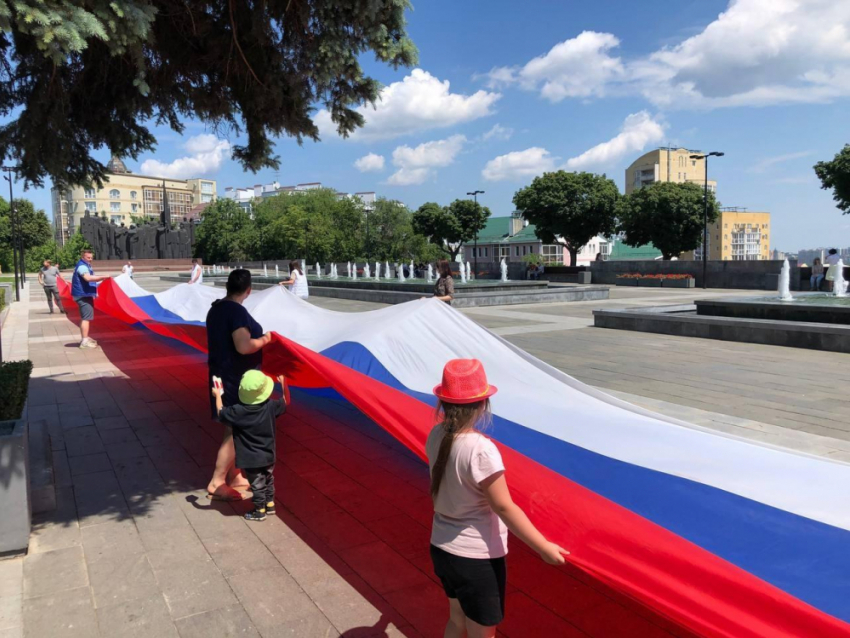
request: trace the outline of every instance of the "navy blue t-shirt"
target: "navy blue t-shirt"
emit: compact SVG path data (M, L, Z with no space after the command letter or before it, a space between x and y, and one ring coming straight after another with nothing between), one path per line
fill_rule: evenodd
M241 304L227 299L214 301L206 319L206 326L208 346L208 362L210 381L212 376L219 376L222 380L224 389L223 406L238 405L238 389L242 376L246 371L260 368L262 363L262 350L249 355L240 354L236 349L233 340L233 332L241 328L247 328L252 339L260 338L265 333L260 325ZM215 415L214 400L211 404Z

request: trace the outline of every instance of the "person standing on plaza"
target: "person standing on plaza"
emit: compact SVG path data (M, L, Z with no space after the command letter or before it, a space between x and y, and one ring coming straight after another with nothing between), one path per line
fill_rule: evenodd
M275 437L276 419L286 411L286 389L284 376L277 377L283 389L283 396L279 399L270 399L275 384L272 379L259 370L249 370L242 377L239 388L239 404L224 408L222 402L222 388L213 383L212 390L220 420L232 427L235 447L236 466L241 468L250 485L254 509L243 516L248 521L264 521L267 514L275 514L274 468L276 452Z
M206 318L206 327L208 348L209 386L213 385L213 377L220 377L223 387L222 401L225 408L239 404L239 385L244 374L250 370L260 370L262 363L262 348L271 341L271 333L264 333L260 325L242 305L251 292L251 273L244 269L236 269L229 274L226 286L226 296L212 304ZM225 423L222 441L217 456L213 475L207 487L208 498L219 500L241 500L250 483L235 466L235 452L232 428ZM213 418L219 418L215 398L211 394L211 410Z
M50 260L45 260L42 267L39 271L38 276L39 283L43 288L46 295L50 314L54 314L54 299L59 310L62 314L66 314L58 293L57 280L62 278L57 266L52 264Z
M449 600L449 618L444 634L445 638L492 638L504 617L507 574L506 563L508 528L550 565L563 565L569 552L546 539L512 500L505 477L505 469L499 450L491 440L479 431L491 419L489 399L497 392L497 388L489 384L482 363L474 359L454 359L445 364L441 384L434 388L441 420L431 431L425 443L431 478L430 487L434 508L430 545L430 552L434 569Z
M203 284L203 270L199 259L195 258L196 259L192 259L192 270L190 276L189 284Z
M309 298L309 289L306 275L302 272L300 263L296 260L292 260L289 265L290 273L290 278L278 284L282 286L290 286L290 291L300 298L305 300Z
M122 268L122 273L127 275L132 279L133 277L134 269L131 261L128 261Z
M434 297L450 305L451 305L454 294L454 282L448 260L444 259L438 261L437 269L439 277L434 286Z
M71 294L80 311L80 325L81 337L80 348L97 348L97 342L89 337L90 322L94 320L94 301L97 296L97 287L98 283L109 278L108 276L95 276L92 266L93 252L89 249L84 249L81 253L81 257L75 267L72 280Z
M828 290L833 291L833 283L837 275L839 262L841 262L841 258L837 250L834 248L829 250L826 259L827 272L825 278L828 283Z

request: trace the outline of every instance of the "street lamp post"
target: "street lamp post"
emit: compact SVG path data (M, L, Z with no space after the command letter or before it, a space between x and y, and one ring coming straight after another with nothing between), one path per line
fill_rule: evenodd
M11 240L13 251L13 258L16 301L20 302L18 247L17 216L13 196L13 188L12 175L14 167L3 166L2 170L8 172L8 176L3 177L9 182L10 196L10 220ZM23 271L23 259L21 259L21 268ZM22 272L21 274L21 284L23 283Z
M477 249L478 230L476 230L474 241L474 278L478 279L477 278L478 270L477 265L478 247ZM466 194L473 196L477 208L477 194L484 194L484 190L475 190Z
M708 250L708 158L712 156L719 157L724 156L725 152L710 152L706 154L698 154L690 155L690 159L701 159L705 161L705 173L704 188L704 220L702 253L703 267L703 288L707 290L707 272Z

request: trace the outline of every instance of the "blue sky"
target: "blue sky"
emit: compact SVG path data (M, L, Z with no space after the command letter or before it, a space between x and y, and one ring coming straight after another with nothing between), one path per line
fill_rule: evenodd
M337 139L321 111L317 115L324 136L321 143L278 140L281 170L246 175L228 156L228 144L240 141L236 136L217 141L200 123L190 122L183 137L162 130L157 151L127 163L133 171L179 176L215 177L220 188L280 181L282 185L318 181L343 191L373 191L415 207L426 201L449 202L476 188L487 192L478 199L499 216L511 213L513 193L542 171L563 168L606 173L624 188L624 168L643 152L668 143L727 153L710 165L710 177L717 180L720 203L773 213L772 247L788 251L834 244L850 247L850 216L842 216L810 170L815 161L831 158L850 138L847 110L850 87L850 4L816 0L684 0L674 3L649 0L641 4L617 0L595 3L547 0L468 2L432 0L418 3L409 15L409 30L421 53L418 68L395 71L364 58L365 69L387 87L379 109L366 109L367 127L348 141ZM49 191L26 194L49 213Z

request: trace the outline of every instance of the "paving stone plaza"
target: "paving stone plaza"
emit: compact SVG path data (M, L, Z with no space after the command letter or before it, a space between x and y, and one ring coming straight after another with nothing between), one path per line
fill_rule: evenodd
M2 333L4 358L33 360L28 418L49 431L58 508L36 516L27 557L0 561L0 638L128 636L142 637L297 636L433 636L442 634L446 616L445 597L434 576L427 550L431 510L427 467L384 431L347 406L295 393L292 408L278 423L277 514L261 525L246 523L240 516L251 504L214 503L203 498L220 438L220 425L209 420L205 356L186 347L175 357L175 343L99 314L91 332L101 348L80 350L76 316L49 315L41 289L31 283L12 310ZM465 314L533 355L584 382L632 403L708 428L843 461L850 461L850 398L836 390L850 382L845 354L592 328L594 309L688 303L701 297L746 296L753 292L612 288L610 300L466 309ZM507 604L510 610L500 636L681 637L690 635L572 567L550 568L512 539ZM325 308L354 312L373 309L375 304L316 297L310 301ZM154 292L174 285L142 274L137 283ZM570 597L551 596L567 587Z

